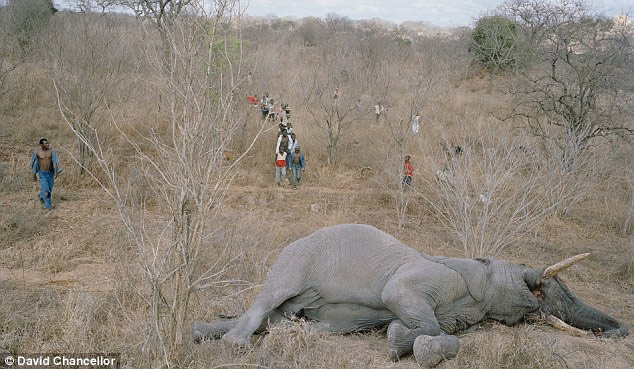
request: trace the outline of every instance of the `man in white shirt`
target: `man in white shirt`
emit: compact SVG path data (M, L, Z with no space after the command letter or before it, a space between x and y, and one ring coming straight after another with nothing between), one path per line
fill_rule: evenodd
M412 128L411 126L412 132L413 134L417 134L419 132L420 126L420 117L418 113L412 117Z
M376 123L380 122L379 121L379 119L384 110L384 109L380 102L379 102L374 106L375 110Z

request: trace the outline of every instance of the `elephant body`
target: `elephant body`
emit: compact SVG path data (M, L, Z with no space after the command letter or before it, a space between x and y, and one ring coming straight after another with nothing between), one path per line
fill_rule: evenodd
M486 319L494 319L509 325L515 324L527 315L546 310L552 315L580 315L575 312L582 304L578 301L563 301L561 290L569 291L557 277L546 280L541 278L545 268L534 269L496 259L464 259L432 256L412 249L388 234L368 225L344 224L321 229L285 247L272 267L269 275L251 307L238 319L207 324L195 323L193 329L194 340L217 338L249 347L252 333L292 316L303 316L315 322L316 327L325 331L343 333L357 331L389 324L388 331L388 344L391 358L395 359L413 351L419 364L432 367L440 360L451 357L458 352L458 340L453 336L448 336ZM583 327L624 335L628 329L605 314L597 317L593 327ZM557 296L557 301L549 301L542 291L551 291L548 295Z

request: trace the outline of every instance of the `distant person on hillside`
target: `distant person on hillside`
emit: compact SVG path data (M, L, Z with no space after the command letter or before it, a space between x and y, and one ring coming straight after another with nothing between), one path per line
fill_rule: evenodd
M283 124L285 127L289 122L290 115L287 112L288 104L282 104L279 119L282 125Z
M299 144L296 133L292 132L291 134L290 132L291 141L293 142L290 148L290 152L293 152L298 145L299 147Z
M34 181L36 181L39 175L41 191L39 195L40 202L43 203L48 210L52 210L52 193L54 184L54 180L62 170L59 164L59 158L54 148L51 148L47 139L42 137L39 141L39 146L33 153L31 161L31 165Z
M413 134L417 134L419 132L420 126L420 117L418 113L412 117L412 128L411 126L412 132Z
M287 162L286 164L287 152L281 147L276 154L275 160L276 178L276 184L281 187L282 181L286 179L286 168Z
M267 107L267 117L265 118L270 118L271 120L275 120L275 101L274 99L270 99L268 104Z
M374 106L375 110L375 122L378 123L381 116L385 110L383 106L382 106L380 102L376 102L378 103Z
M287 124L286 129L289 135L292 135L290 134L294 133L294 128L293 128L291 123L289 122L287 122Z
M296 146L290 156L289 163L292 179L292 183L293 189L297 189L297 185L298 185L301 179L301 174L305 169L305 164L304 155L301 151L299 146Z
M338 105L340 95L339 90L337 87L334 91L333 96L333 101L335 105Z
M410 156L406 155L404 159L404 165L403 170L404 174L403 181L402 180L403 185L411 186L413 175L414 170L413 166L410 161Z
M277 120L281 121L282 111L283 113L284 107L284 103L281 103L280 106L275 109L275 120Z
M257 95L248 95L247 99L249 103L249 104L254 105L258 105L258 102Z
M268 117L269 113L269 94L267 93L265 93L260 103L260 107L262 114L262 119L266 119Z

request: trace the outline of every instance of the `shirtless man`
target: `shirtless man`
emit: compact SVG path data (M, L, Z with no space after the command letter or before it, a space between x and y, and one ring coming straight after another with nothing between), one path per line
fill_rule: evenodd
M43 138L39 142L39 147L34 151L31 162L31 166L34 180L35 182L39 173L39 175L41 190L39 197L40 201L45 204L46 209L52 209L52 193L54 182L58 174L62 171L59 165L59 158L54 148L51 148L47 139Z
M297 185L298 185L301 179L301 174L305 169L305 162L304 155L301 151L299 146L296 146L290 156L289 162L289 166L291 170L292 180L293 189L297 189Z

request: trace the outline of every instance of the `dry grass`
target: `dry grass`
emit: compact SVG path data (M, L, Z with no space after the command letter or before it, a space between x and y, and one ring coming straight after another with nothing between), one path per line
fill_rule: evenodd
M45 216L43 211L24 211L20 209L16 209L13 211L0 213L0 233L4 242L7 244L14 244L18 242L27 240L37 235L45 235L50 226L49 218Z
M537 341L529 328L520 328L514 329L510 332L504 328L496 327L491 330L461 337L461 350L459 355L440 368L471 368L478 369L482 368L521 369L551 369L568 368L565 358L566 355L557 349L557 340L552 337Z
M0 345L0 352L85 351L121 352L125 368L147 368L146 348L148 311L146 286L139 260L132 256L117 212L90 180L81 177L66 153L61 153L65 171L55 185L55 209L49 216L34 206L37 186L31 182L27 162L36 139L46 134L53 144L74 150L74 140L59 124L56 111L47 108L27 109L28 95L16 101L25 113L11 121L0 137ZM341 143L340 160L331 167L325 165L321 136L298 106L294 107L294 122L307 158L307 172L298 191L274 186L273 152L274 132L264 134L244 162L235 171L235 177L223 209L222 229L226 231L211 238L200 262L203 268L211 268L219 255L233 262L224 278L248 282L238 286L230 284L206 288L195 293L188 309L189 320L215 320L219 314L240 315L252 302L272 263L285 245L324 226L347 222L372 224L392 234L418 250L438 255L462 256L462 250L454 235L438 222L432 209L423 203L411 203L405 228L399 230L391 197L377 185L384 158L387 137L381 126L372 126L371 120L356 122ZM590 259L565 274L567 284L580 297L634 328L634 240L631 233L623 237L619 230L625 209L625 190L609 183L604 177L593 198L575 208L568 217L552 217L535 232L522 235L522 241L504 251L500 257L534 266L543 265L583 251L593 252ZM295 321L256 338L255 349L239 353L217 341L187 348L191 354L185 361L188 368L230 367L323 368L418 368L412 356L393 364L388 357L384 331L350 335L332 335L315 332L307 322ZM541 326L503 327L495 324L461 337L461 353L454 359L440 364L438 368L634 368L634 342L632 337L611 341L594 338L573 338ZM459 86L435 121L423 124L421 142L409 147L417 172L432 170L427 164L443 155L437 149L445 139L459 143L469 134L457 129L457 119L484 116L502 102L498 95L480 96L487 83L484 79ZM149 216L159 224L166 217L159 204L150 203ZM149 189L136 185L130 199L151 198ZM115 139L124 168L129 148ZM251 137L257 132L257 122L248 125L244 135ZM33 93L43 104L52 100L39 92ZM142 178L128 176L134 185L141 183ZM309 209L312 204L319 205L315 213Z
M104 292L81 291L97 282L75 279L67 284L41 284L27 278L25 285L19 276L14 282L2 281L2 289L12 299L5 299L0 306L0 324L3 328L0 349L15 352L42 349L72 351L122 351L126 367L144 367L144 355L139 355L147 330L143 323L148 313L143 302L131 287L142 288L141 275L135 272L134 261L125 261L126 251L116 245L124 239L105 236L116 228L116 222L99 227L100 222L115 216L112 209L102 206L100 211L93 209L100 204L90 198L99 192L87 191L78 194L71 207L62 207L51 220L54 227L69 227L62 222L73 212L79 212L64 236L56 235L50 248L35 248L31 251L41 256L33 259L42 268L42 279L48 274L64 275L78 269L78 259L90 256L99 258L106 257L105 250L112 249L112 263L119 259L125 267L111 277L115 283ZM201 290L192 301L190 317L195 320L214 320L218 314L234 315L242 313L253 299L274 260L284 245L324 225L346 222L373 223L393 233L414 247L436 254L461 254L433 221L428 223L424 215L414 227L397 232L390 205L377 201L377 193L315 186L310 183L296 191L267 187L266 183L258 182L246 187L237 186L227 201L226 209L233 230L215 239L202 263L210 265L219 246L230 245L233 251L226 257L238 257L227 277L254 282L253 288L236 295L237 289L229 287ZM384 332L349 335L328 335L313 331L308 323L300 321L274 328L269 334L258 337L255 348L247 353L237 352L217 341L191 347L190 367L230 367L323 368L417 368L412 356L393 364L388 360ZM438 368L571 368L582 362L590 368L626 368L631 361L631 337L616 343L604 343L597 339L574 339L547 328L519 327L510 328L495 326L461 337L462 350L456 359L441 364ZM606 252L616 247L625 251L626 243L609 243L616 237L604 232L579 243L571 240L584 232L585 227L571 220L552 219L540 234L537 248L510 250L509 258L533 264L546 263L578 251L579 246L603 244L605 249L597 250L597 257L577 273L575 268L567 275L571 289L592 304L605 308L613 306L608 312L632 326L632 307L627 308L627 301L632 295L632 280L603 276L598 265L611 262ZM586 345L595 346L600 343L593 356L580 361L579 350ZM103 277L103 270L89 267L84 273ZM595 293L598 289L610 293L609 304ZM320 213L313 213L308 209L311 203L320 203ZM369 182L352 182L354 186L364 187ZM28 241L17 241L21 247ZM598 276L598 282L589 282Z

